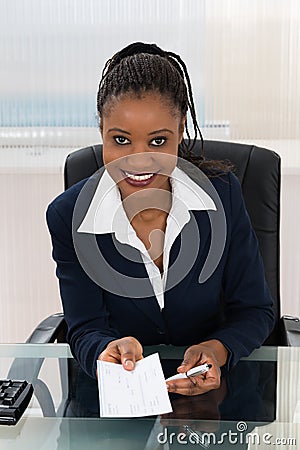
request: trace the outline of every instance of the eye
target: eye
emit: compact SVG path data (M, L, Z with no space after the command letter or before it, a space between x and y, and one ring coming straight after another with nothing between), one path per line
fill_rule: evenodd
M158 137L156 138L151 141L151 145L156 146L162 146L167 140L167 138L165 137Z
M123 136L114 136L114 139L116 143L120 145L124 145L129 143L129 140Z

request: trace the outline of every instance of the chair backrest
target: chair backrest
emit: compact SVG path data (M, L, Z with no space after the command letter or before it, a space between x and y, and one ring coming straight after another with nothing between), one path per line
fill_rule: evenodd
M279 323L280 313L279 256L279 229L280 207L280 156L273 151L251 145L217 141L204 141L204 154L207 159L218 160L228 160L235 166L235 172L241 183L246 206L254 229L257 236L264 264L266 278L274 300L274 305L277 323L273 332L265 343L271 345L281 345L281 339ZM92 175L103 165L102 154L102 145L100 144L81 149L73 152L67 157L64 175L66 189L79 181ZM194 149L194 154L199 154L201 150L201 144L199 140Z

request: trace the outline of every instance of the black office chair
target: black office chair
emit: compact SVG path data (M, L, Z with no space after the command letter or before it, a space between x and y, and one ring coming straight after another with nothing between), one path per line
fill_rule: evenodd
M235 172L241 183L246 206L254 229L258 239L265 270L265 275L274 300L276 323L274 330L265 343L265 345L295 345L300 346L300 326L299 319L291 316L281 317L280 296L280 282L279 269L280 245L279 241L280 213L280 156L273 151L251 145L217 141L204 141L204 154L207 159L218 160L229 160L234 166ZM97 144L73 152L66 158L64 174L65 190L82 179L87 178L97 171L103 165L102 154L102 144ZM63 319L63 314L58 313L42 321L29 338L28 342L38 343L43 342L65 341L65 332L66 326ZM195 155L201 153L201 142L197 141L194 151Z

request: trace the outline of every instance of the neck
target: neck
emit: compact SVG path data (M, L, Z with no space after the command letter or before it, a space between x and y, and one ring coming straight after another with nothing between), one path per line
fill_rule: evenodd
M148 188L146 193L143 191L138 192L128 197L123 200L123 205L126 213L130 222L134 220L144 223L151 223L166 217L169 213L172 203L172 194L170 191L162 190L153 190L152 194Z
M151 208L148 209L140 212L134 216L132 217L131 221L138 222L142 224L150 224L154 222L155 223L162 220L165 220L168 215L169 211L152 208L150 209Z

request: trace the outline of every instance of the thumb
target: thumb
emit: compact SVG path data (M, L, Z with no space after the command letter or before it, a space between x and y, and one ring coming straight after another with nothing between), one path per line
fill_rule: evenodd
M142 355L142 348L139 342L136 340L132 338L127 338L129 339L124 338L119 346L119 349L121 358L121 362L123 366L125 369L130 371L134 369L136 364L136 360L140 359Z
M132 349L126 348L128 349L124 349L124 351L121 351L121 362L123 366L125 369L130 371L134 369L135 367L136 359L134 350Z

